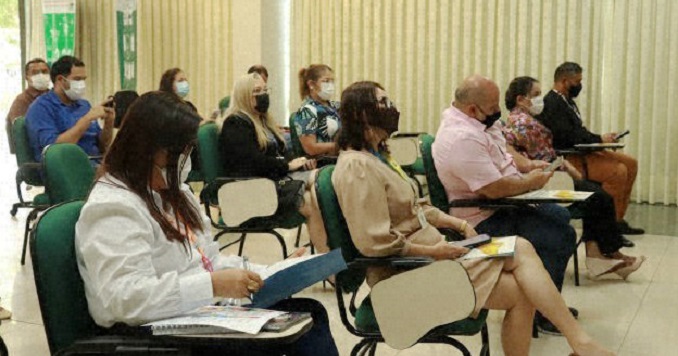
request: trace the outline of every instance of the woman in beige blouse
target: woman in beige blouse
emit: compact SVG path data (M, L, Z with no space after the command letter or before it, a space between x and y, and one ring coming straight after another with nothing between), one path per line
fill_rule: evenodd
M397 130L399 113L391 104L384 89L376 82L356 82L343 91L340 109L343 125L337 141L341 151L332 180L344 215L355 244L362 254L372 257L396 255L409 256L427 256L437 259L455 259L465 254L468 249L448 244L436 228L451 228L469 237L477 235L474 229L464 221L448 215L426 203L418 201L414 186L396 162L390 158L385 142L391 133ZM613 355L594 341L577 323L569 311L530 243L522 239L517 239L515 257L500 259L482 259L462 262L470 277L476 293L476 316L480 308L506 310L502 328L502 345L506 355L528 355L530 346L532 321L536 308L556 325L578 355ZM394 273L388 270L369 270L367 284L372 285Z

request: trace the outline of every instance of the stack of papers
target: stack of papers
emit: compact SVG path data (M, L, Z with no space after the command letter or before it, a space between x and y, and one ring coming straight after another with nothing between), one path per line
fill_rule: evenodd
M154 335L195 334L201 334L218 332L225 333L241 332L251 334L257 334L268 321L286 313L282 311L226 306L206 306L197 309L183 316L162 320L142 325L150 327Z
M579 191L569 190L537 190L508 198L511 199L522 199L529 200L533 199L540 200L540 199L547 200L557 200L580 201L584 201L594 193L592 192Z

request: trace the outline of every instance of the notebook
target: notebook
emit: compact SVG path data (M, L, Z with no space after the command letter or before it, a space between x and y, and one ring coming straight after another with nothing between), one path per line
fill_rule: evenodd
M509 257L514 255L515 251L515 243L517 236L507 236L505 237L493 237L490 242L472 249L465 255L457 259L457 261L461 261L480 258L488 258Z
M240 332L251 334L256 334L261 331L265 324L277 317L283 316L286 312L261 309L230 306L210 306L199 307L193 311L181 316L157 321L142 325L149 327L154 335L189 334L200 334L208 332L215 333L211 328L216 327L219 333Z
M241 333L238 331L223 327L210 325L184 324L167 324L161 325L151 326L152 334L156 336L167 335L195 335L218 334L224 334ZM282 332L303 321L311 318L311 313L293 312L286 312L266 322L260 331L265 332Z

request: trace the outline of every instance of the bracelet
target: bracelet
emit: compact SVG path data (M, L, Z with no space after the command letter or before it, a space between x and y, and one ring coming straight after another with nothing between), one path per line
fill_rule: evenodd
M460 229L459 231L463 233L466 230L468 223L466 220L462 220L461 227L460 225Z

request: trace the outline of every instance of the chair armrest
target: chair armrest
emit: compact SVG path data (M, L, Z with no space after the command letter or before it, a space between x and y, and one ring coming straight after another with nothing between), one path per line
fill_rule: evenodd
M509 201L501 198L499 199L463 199L453 200L448 203L448 208L451 207L459 208L464 207L477 207L485 209L494 209L512 207L516 207L520 205L525 205L527 204L522 204L518 201Z
M187 342L180 342L175 339L148 336L144 337L109 335L80 340L78 340L70 346L57 352L56 355L62 356L69 355L79 355L83 354L92 355L132 355L147 354L180 355L190 354L191 345Z
M429 257L383 257L379 258L359 257L346 265L351 269L364 269L368 267L389 267L401 269L414 269L431 264L434 260Z
M401 132L403 133L398 132L391 137L394 138L408 138L419 137L420 135L427 134L426 132Z
M263 177L216 177L212 182L207 182L201 191L200 196L202 203L208 203L211 205L218 205L217 193L219 189L222 185L236 182L246 180L256 179L260 179Z

